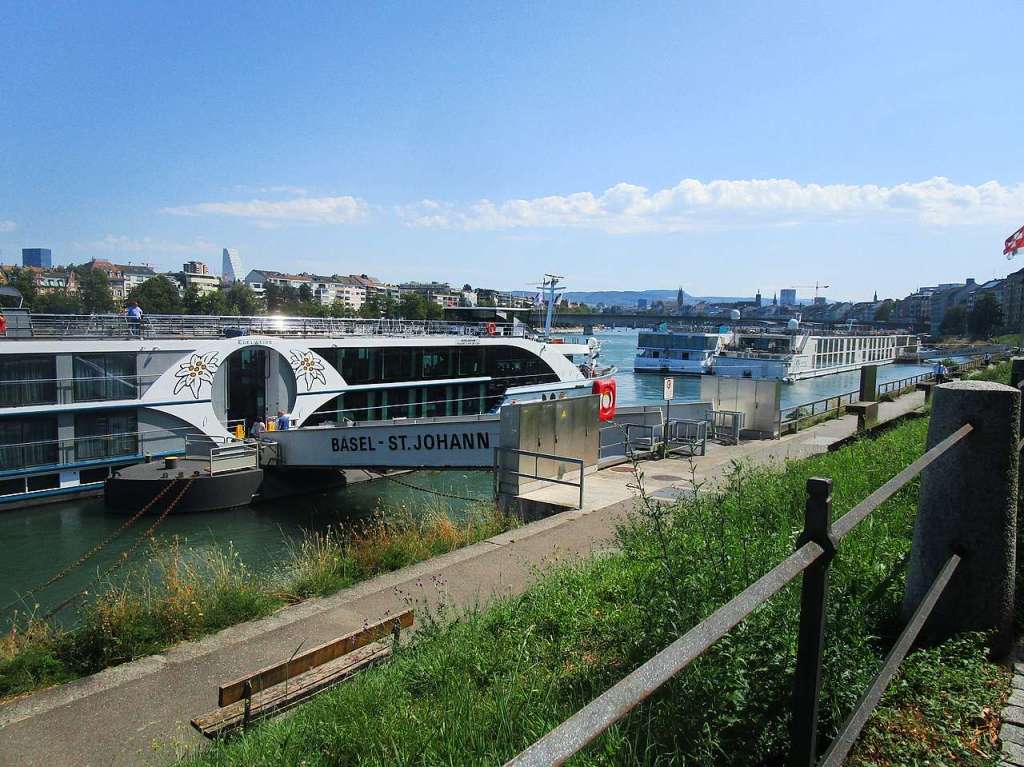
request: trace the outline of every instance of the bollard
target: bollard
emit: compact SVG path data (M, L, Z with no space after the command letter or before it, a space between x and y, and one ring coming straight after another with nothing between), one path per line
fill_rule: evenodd
M859 399L862 402L873 402L877 400L877 365L866 365L860 368L860 376Z
M927 444L929 449L968 422L974 430L931 463L922 473L917 514L903 604L904 621L910 617L953 552L965 558L939 600L923 631L924 638L935 643L963 631L994 631L992 653L1001 657L1011 650L1015 576L1019 422L1021 394L1018 390L1001 384L979 381L961 381L935 386Z

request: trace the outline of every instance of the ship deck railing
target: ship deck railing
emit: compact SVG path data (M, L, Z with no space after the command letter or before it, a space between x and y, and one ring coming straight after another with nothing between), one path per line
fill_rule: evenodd
M395 336L400 337L442 335L480 337L532 337L532 332L527 326L516 323L455 322L442 320L419 320L266 316L146 315L139 321L123 315L99 315L31 314L30 338L124 338L168 339L219 338L251 335L272 336ZM7 336L7 340L18 340L18 337Z

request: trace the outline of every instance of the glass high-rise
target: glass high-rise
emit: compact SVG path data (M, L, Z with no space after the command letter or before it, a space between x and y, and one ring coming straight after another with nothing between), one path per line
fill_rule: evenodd
M27 267L50 268L52 265L52 253L50 249L44 248L24 248L22 251L23 266Z
M234 283L242 278L242 269L239 253L235 250L224 248L222 262L222 282L226 284Z

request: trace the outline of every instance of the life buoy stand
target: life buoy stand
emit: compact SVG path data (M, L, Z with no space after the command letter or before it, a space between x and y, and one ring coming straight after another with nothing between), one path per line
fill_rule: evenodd
M5 316L0 312L0 335L5 335L7 328L7 321Z
M614 378L594 380L592 388L592 392L600 396L599 405L599 420L603 422L613 420L615 415L616 405L616 382Z
M486 331L488 335L493 336L497 334L497 325L493 322L488 322L485 326Z

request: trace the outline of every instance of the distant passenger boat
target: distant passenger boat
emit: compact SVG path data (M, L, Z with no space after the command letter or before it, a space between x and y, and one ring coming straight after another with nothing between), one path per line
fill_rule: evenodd
M733 333L707 333L657 331L639 333L637 354L634 361L634 371L639 372L651 372L669 375L698 375L714 373L714 359L733 338Z
M865 365L884 365L915 354L919 347L919 340L915 335L890 333L869 334L853 332L824 333L817 331L810 332L793 329L788 331L753 333L749 332L737 333L731 343L721 351L713 365L718 375L759 379L773 379L789 382L831 374L858 370Z

